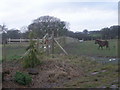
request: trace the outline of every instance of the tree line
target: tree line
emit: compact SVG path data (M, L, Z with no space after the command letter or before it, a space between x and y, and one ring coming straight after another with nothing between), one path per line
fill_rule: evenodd
M81 39L84 40L89 40L102 39L104 40L109 39L118 39L119 38L120 40L120 26L118 25L114 25L110 27L111 28L106 27L99 30L88 31L87 29L83 30L83 32L75 32L75 33L71 31L68 31L67 36L74 37L72 38L77 38L81 40Z
M79 39L86 40L103 39L115 39L120 38L117 36L120 36L119 32L120 30L120 26L118 25L114 25L109 28L107 27L103 28L100 30L96 30L90 31L86 29L81 32L74 32L69 30L69 23L64 21L62 21L58 18L51 16L42 16L34 20L33 21L31 24L25 27L21 28L21 29L25 30L25 32L21 32L21 30L15 29L10 29L10 30L3 24L4 25L0 25L0 30L2 33L1 32L2 38L3 40L9 38L13 39L17 39L21 38L25 39L29 38L29 34L31 31L34 32L36 37L34 38L42 38L47 32L50 36L52 33L53 30L54 32L55 37L63 36L67 36Z

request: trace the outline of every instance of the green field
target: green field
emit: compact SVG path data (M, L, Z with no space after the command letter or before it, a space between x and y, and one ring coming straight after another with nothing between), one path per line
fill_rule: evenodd
M110 50L109 50L105 48L102 50L100 49L99 51L98 46L97 44L94 44L94 41L85 41L81 43L79 42L72 42L64 45L64 49L70 54L75 55L81 55L94 56L109 57L117 57L118 52L117 51L118 49L117 44L117 40L109 40ZM7 60L11 60L20 58L25 52L28 45L29 44L7 44L6 47L6 56ZM59 53L63 53L59 47L57 45L55 48L55 54ZM2 57L2 52L0 52L0 53ZM0 58L2 58L1 56Z
M25 44L8 44L5 46L6 56L7 61L8 60L12 60L20 58L26 51L27 45ZM1 55L2 55L2 54L1 53Z
M110 51L108 48L107 50L105 46L103 49L102 51L102 49L98 49L98 45L93 43L95 42L93 41L85 41L81 43L80 42L68 44L64 46L66 47L64 47L66 51L70 54L79 55L83 55L94 56L109 57L117 57L118 53L118 51L117 40L109 40Z

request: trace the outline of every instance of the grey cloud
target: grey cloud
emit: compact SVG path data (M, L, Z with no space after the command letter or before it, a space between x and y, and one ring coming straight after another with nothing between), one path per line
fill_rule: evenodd
M43 2L40 0L19 0L1 0L4 2L0 3L0 7L3 9L0 9L0 24L4 22L6 23L9 28L20 28L25 25L29 25L32 21L32 20L44 15L49 15L57 17L61 19L62 20L66 21L70 23L70 30L75 30L73 31L82 30L86 28L90 30L95 29L99 29L105 26L109 26L115 24L117 24L117 7L117 3L105 3L101 4L93 2L94 3L89 4L88 2L84 3L78 2L54 2L47 2L47 0L46 0Z

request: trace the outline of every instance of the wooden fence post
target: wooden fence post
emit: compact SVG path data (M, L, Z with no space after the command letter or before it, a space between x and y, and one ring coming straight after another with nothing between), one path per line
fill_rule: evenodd
M48 39L48 35L47 33L46 39L45 43L46 41L46 53L48 57L49 54L49 46L48 48L49 44Z
M52 35L51 46L52 57L55 57L53 56L54 52L54 31L52 31Z
M8 43L12 42L11 41L10 37L8 40Z
M20 37L20 44L22 40L21 39Z

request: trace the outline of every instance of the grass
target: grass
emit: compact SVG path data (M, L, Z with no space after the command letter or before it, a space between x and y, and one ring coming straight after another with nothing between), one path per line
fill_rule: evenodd
M6 52L6 60L12 60L20 58L26 51L27 45L17 44L7 44L5 48ZM1 55L2 55L2 54L1 53Z
M82 72L83 70L83 75L76 77L78 78L74 77L68 81L64 82L63 81L63 86L57 87L58 88L62 87L65 88L103 88L103 87L107 88L111 88L112 85L115 85L117 87L119 86L118 81L118 63L114 64L112 63L108 63L104 64L98 63L91 58L84 56L71 55L65 56L56 55L53 60L51 57L47 57L49 58L45 60L49 60L58 61L60 60L60 62L66 62L68 66L69 65L73 67L78 67ZM93 75L94 74L91 74L95 72L99 72L98 73Z
M118 53L117 52L118 47L117 46L117 40L109 40L110 46L110 50L106 50L105 48L102 50L98 50L97 47L98 49L98 45L94 44L94 41L85 41L81 43L76 41L75 43L73 39L73 42L71 38L70 42L68 39L67 41L69 41L69 43L67 44L62 45L65 50L70 54L75 55L81 55L100 56L107 57L105 56L113 57L117 57ZM27 44L9 44L7 45L6 46L6 50L7 60L12 60L20 58L25 52L27 50L25 50L27 46ZM55 43L55 53L63 53L63 52ZM0 60L2 60L2 50L0 50L1 51L0 54ZM1 47L0 49L2 49Z
M109 40L109 42L110 50L109 50L104 47L104 49L103 50L99 49L98 50L98 45L93 43L95 42L93 41L85 41L81 43L80 42L68 44L64 47L66 51L70 54L79 55L85 55L96 56L100 56L107 57L105 56L113 57L117 57L118 54L117 49L118 49L117 44L117 40Z
M91 58L85 57L80 57L72 56L67 57L71 59L70 60L68 63L73 64L76 66L77 66L83 70L85 74L79 78L78 78L74 80L74 79L68 82L64 83L64 87L71 88L77 88L75 87L82 88L101 88L105 86L106 88L110 88L112 85L116 85L116 86L120 85L118 83L118 66L117 64L115 65L111 63L106 64L104 65L91 60L89 59ZM92 75L93 72L98 72L98 74ZM103 72L101 71L106 70Z

